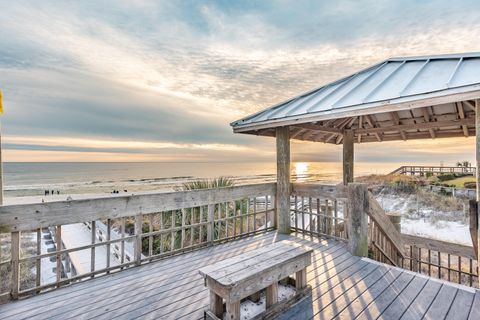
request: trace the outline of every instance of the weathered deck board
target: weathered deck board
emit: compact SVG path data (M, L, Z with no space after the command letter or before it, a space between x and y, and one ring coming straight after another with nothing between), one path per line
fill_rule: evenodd
M203 285L203 280L197 269L286 238L313 247L312 264L307 270L307 280L312 288L312 296L282 315L279 319L370 319L379 317L386 319L432 319L477 319L480 307L480 293L473 289L451 284L361 258L351 256L342 241L278 235L272 232L171 257L155 262L73 285L26 299L0 306L0 319L179 319L200 319L209 301L207 289Z

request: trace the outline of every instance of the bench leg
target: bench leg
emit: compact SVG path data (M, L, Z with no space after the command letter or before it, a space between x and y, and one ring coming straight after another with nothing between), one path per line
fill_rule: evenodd
M296 289L300 289L304 288L307 284L306 277L306 268L303 268L305 269L296 272L295 285L296 283Z
M239 301L232 303L227 303L226 306L226 319L231 320L240 320L240 299Z
M266 288L266 308L268 308L274 304L277 303L278 299L278 284L276 281L275 283L271 285Z
M260 292L257 292L249 296L249 300L250 300L255 303L259 302L260 298Z
M210 290L210 311L215 314L216 317L222 318L223 316L223 299L219 296L212 290Z

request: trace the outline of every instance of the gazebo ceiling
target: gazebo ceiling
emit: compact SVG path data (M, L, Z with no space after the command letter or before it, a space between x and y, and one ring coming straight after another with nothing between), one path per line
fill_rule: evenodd
M475 134L475 99L480 98L480 53L467 53L463 54L419 57L392 58L339 80L298 96L232 123L233 132L269 136L275 136L275 128L288 125L291 139L315 141L338 144L342 143L344 130L353 130L356 142L368 142L467 136Z

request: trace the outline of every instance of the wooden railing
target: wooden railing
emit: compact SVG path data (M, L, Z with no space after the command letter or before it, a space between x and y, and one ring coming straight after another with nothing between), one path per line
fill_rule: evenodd
M276 183L210 189L106 198L4 206L0 207L0 263L1 286L0 298L9 297L13 299L88 278L117 271L170 255L228 240L274 229L275 225L275 203ZM54 268L55 272L52 279L42 281L42 268L46 265ZM87 240L79 244L78 235L82 235Z
M293 231L319 236L327 236L343 240L347 239L346 221L347 205L345 190L344 186L317 184L301 184L293 183L290 202L291 212L291 227Z
M425 174L430 173L434 175L450 173L457 173L462 174L475 175L476 171L476 167L451 166L401 166L389 174L421 174L421 175Z
M402 236L406 255L403 261L402 267L416 272L418 272L441 279L469 286L478 287L478 263L472 247L438 240L403 234Z
M107 198L5 206L0 208L0 298L10 297L14 299L89 278L107 274L167 256L276 228L275 183L211 189ZM435 240L403 235L396 229L365 185L355 184L347 185L295 184L291 186L290 208L291 228L294 232L317 236L325 236L345 241L352 253L369 257L379 261L451 281L473 286L478 286L478 263L471 247L458 245ZM51 279L40 277L44 268L54 268ZM77 234L83 234L83 241L74 241Z
M372 194L370 194L368 215L369 223L369 254L372 259L424 274L444 280L455 282L465 285L478 287L478 261L474 253L474 248L469 246L426 238L403 234L398 231L391 222Z
M372 194L369 192L368 200L369 202L367 216L368 214L369 228L369 253L372 258L379 261L393 265L398 266L402 265L404 257L404 252L403 239L400 233L396 229Z

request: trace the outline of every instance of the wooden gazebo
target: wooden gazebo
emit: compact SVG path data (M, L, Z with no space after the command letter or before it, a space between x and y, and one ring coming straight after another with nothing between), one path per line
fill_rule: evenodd
M420 139L435 139L451 137L468 137L476 135L477 201L480 200L478 180L480 156L480 131L475 129L480 125L480 114L475 112L479 106L480 92L480 52L446 55L391 58L363 70L290 99L232 123L233 132L276 137L277 145L277 201L279 216L279 230L289 231L290 149L289 139L295 139L343 145L343 180L345 184L353 181L354 143L360 143Z

